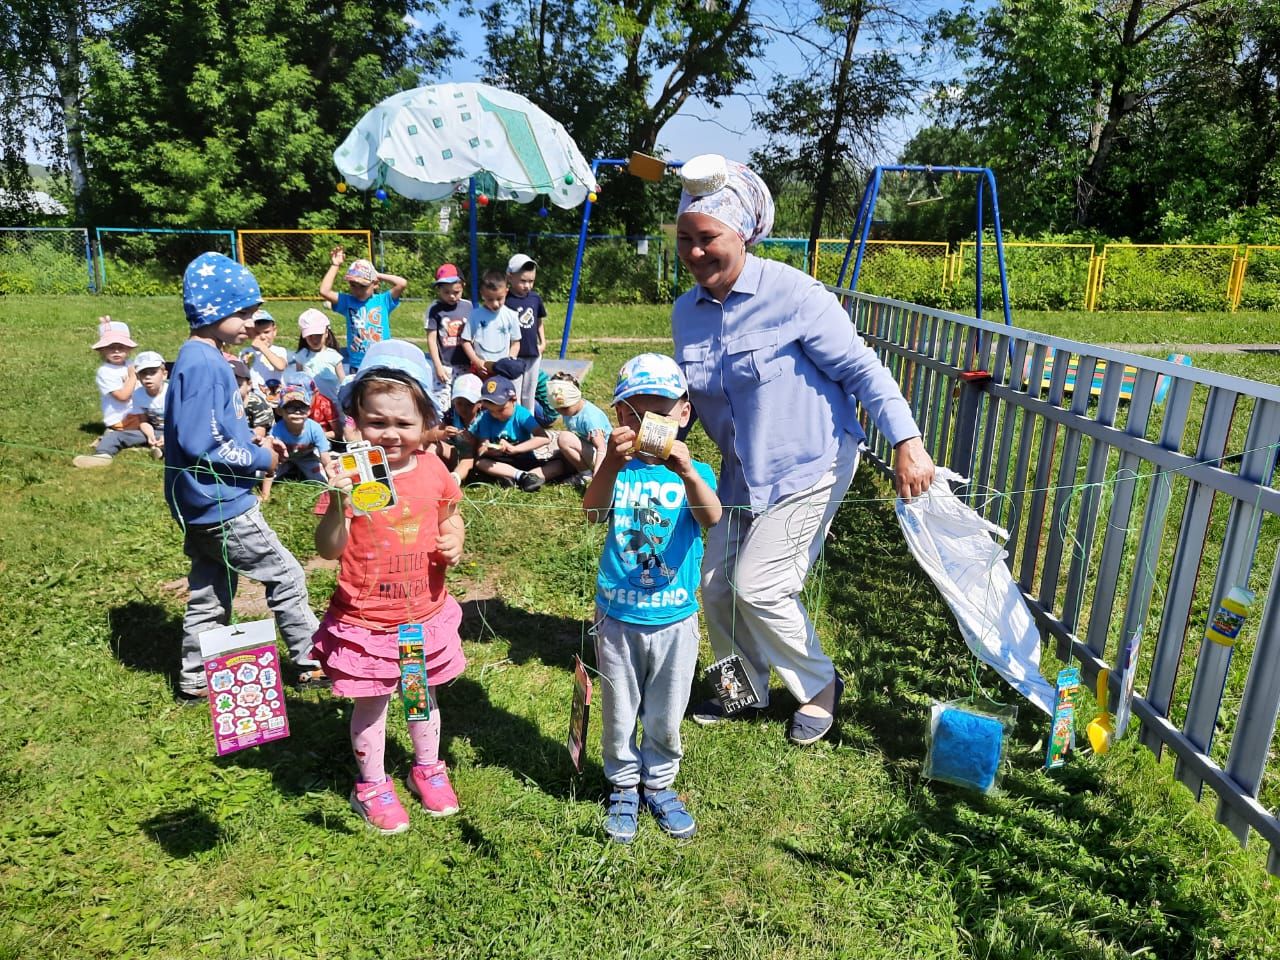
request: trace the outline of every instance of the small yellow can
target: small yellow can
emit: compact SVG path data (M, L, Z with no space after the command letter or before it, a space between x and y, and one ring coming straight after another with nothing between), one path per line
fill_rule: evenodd
M654 460L665 460L671 453L680 426L675 419L646 411L642 419L636 443L637 452Z
M1232 588L1224 598L1210 620L1206 632L1206 639L1225 646L1233 646L1256 598L1254 593L1246 588L1237 586Z

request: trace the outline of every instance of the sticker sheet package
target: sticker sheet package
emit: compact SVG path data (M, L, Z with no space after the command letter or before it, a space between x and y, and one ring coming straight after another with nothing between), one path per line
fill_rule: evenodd
M1128 725L1141 648L1141 628L1128 639L1121 649L1118 666L1121 672L1120 693L1114 720L1115 738L1123 737Z
M950 702L935 702L932 706L928 730L928 742L923 772L924 777L989 794L999 790L1009 736L1016 720L1017 708L986 702L954 701Z
M208 689L216 752L220 756L289 736L282 678L277 650L274 620L269 619L227 626L200 634L201 651Z
M589 713L593 690L593 684L581 659L575 655L575 680L568 736L566 743L575 770L581 772L589 724Z
M740 655L732 654L707 667L705 674L717 696L726 716L732 715L745 708L759 704L760 700Z
M387 509L397 502L392 476L382 447L371 445L363 441L348 443L339 463L343 470L358 473L358 479L354 484L350 496L353 513L363 515Z
M1054 769L1065 764L1068 753L1075 747L1075 700L1080 687L1080 669L1074 665L1061 669L1057 677L1053 720L1044 765L1046 770Z
M401 675L400 680L400 692L406 720L415 721L430 719L430 705L423 628L423 624L401 624L398 629L399 657Z

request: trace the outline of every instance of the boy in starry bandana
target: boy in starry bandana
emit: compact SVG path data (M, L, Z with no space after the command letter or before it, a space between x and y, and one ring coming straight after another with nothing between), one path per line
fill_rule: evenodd
M256 444L234 375L221 352L248 339L252 316L262 300L258 282L245 267L218 253L204 253L188 264L183 281L184 309L192 331L172 367L165 409L165 499L184 533L184 551L191 560L190 595L184 621L178 696L183 702L203 702L208 696L198 638L202 632L228 623L239 573L264 583L268 603L302 684L325 682L312 655L312 637L318 625L309 603L304 571L263 518L252 487L262 478L273 474L284 445L270 440Z

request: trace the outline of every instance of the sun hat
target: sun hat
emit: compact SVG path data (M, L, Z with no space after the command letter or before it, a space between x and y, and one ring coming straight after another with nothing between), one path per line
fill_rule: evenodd
M525 254L517 253L509 259L506 270L507 274L516 274L530 268L536 268L538 263Z
M315 374L313 381L316 391L334 403L338 402L340 383L335 369L331 367L325 367Z
M748 246L768 235L773 226L774 204L769 189L762 179L745 165L716 154L704 154L692 158L681 167L682 192L676 216L687 212L707 214L733 229Z
M462 281L459 269L453 263L444 263L439 267L435 273L435 284L449 284Z
M626 362L620 370L613 397L614 405L635 395L651 395L674 399L679 399L687 394L688 388L684 374L673 358L658 353L646 353L637 356Z
M132 348L136 348L137 344L131 337L129 328L126 323L112 320L108 317L100 319L99 328L99 338L91 348L95 350L115 344L119 344Z
M576 384L568 380L549 380L548 385L548 395L553 406L558 410L574 405L582 398L581 390Z
M274 325L276 322L272 314L264 308L259 307L250 318L250 322L256 325L263 323L269 323Z
M246 308L260 305L262 301L260 287L252 273L244 266L219 253L207 251L194 259L185 269L183 280L183 300L184 312L192 329L218 322Z
M433 378L425 363L424 355L421 349L406 341L395 338L377 342L370 346L357 373L342 383L339 392L340 407L348 410L355 388L363 381L389 371L395 371L408 377L419 386L427 399L432 396Z
M368 259L357 259L351 263L346 272L345 277L346 281L364 284L373 284L377 279L375 267Z
M136 356L134 360L134 367L136 372L140 372L146 370L165 367L165 362L163 356L159 353L155 351L143 351Z
M250 373L247 366L244 361L237 358L228 359L228 363L232 370L233 374L237 380L247 380L251 379Z
M516 398L517 394L513 381L504 376L495 374L484 381L482 389L481 400L500 406Z
M479 377L469 373L455 377L452 385L451 400L464 399L472 403L477 403L481 399L482 383Z
M298 319L301 336L305 337L322 333L330 328L329 318L321 311L315 308L309 308L301 313Z

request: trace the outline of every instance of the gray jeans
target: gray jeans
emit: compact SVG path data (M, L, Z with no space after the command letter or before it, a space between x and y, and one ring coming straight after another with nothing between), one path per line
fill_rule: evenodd
M178 687L185 692L198 692L206 687L199 640L201 632L228 624L239 575L243 574L264 584L267 602L295 665L311 668L317 664L311 659L312 639L319 624L310 607L304 571L264 519L257 504L252 509L220 524L186 528L183 550L191 560L189 579L190 595L183 623L182 658Z
M680 725L688 702L697 659L699 632L696 614L672 624L644 625L623 622L601 614L597 608L596 647L597 668L601 676L602 749L605 775L614 786L633 787L642 782L647 791L668 788L675 780L682 755ZM643 728L643 739L637 744L637 720Z
M132 429L125 430L109 430L100 438L95 447L95 453L100 455L114 456L124 449L149 445L146 437L140 430Z

